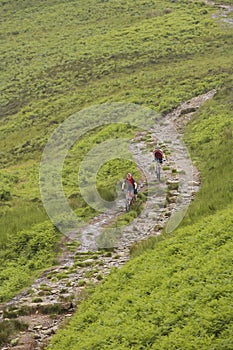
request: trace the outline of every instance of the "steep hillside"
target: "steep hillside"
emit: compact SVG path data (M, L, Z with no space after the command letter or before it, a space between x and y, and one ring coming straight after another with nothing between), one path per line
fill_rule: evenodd
M0 239L4 257L3 287L10 284L12 289L6 289L3 294L10 296L30 282L28 273L21 281L13 281L12 273L6 273L8 264L8 249L12 236L20 242L22 234L26 242L39 231L35 225L44 223L46 231L48 219L41 203L38 182L41 154L48 139L55 128L72 114L86 107L106 102L128 102L148 107L157 112L165 113L186 100L215 88L219 88L231 73L232 65L231 43L232 34L228 25L220 24L212 19L211 15L216 10L201 3L185 2L129 1L125 2L101 1L97 2L92 0L82 2L42 1L30 2L23 0L18 2L8 1L1 1L1 35L2 41L1 64L2 71L1 90L0 146L1 150L0 193L1 207ZM76 146L76 150L67 161L63 176L63 185L70 204L78 215L87 219L96 213L86 204L81 197L75 181L79 163L91 147L108 138L108 134L113 132L108 129L90 139L89 135ZM119 174L108 183L99 183L103 193L108 192L114 182L122 179L128 164L124 164L119 170ZM31 278L37 272L35 265L29 262ZM21 268L17 258L13 264L14 268ZM40 268L48 266L45 259ZM20 231L25 230L31 231L29 235ZM54 231L58 242L60 236ZM14 256L22 254L17 251ZM12 271L12 260L9 265Z
M181 228L169 235L163 235L132 247L132 256L138 256L119 271L113 270L111 274L88 300L82 303L78 311L66 328L55 336L48 349L134 349L233 349L232 278L232 236L233 232L232 215L232 76L229 76L213 100L208 102L196 115L186 128L185 139L189 147L191 155L201 172L202 186L190 208Z
M220 350L231 349L233 345L232 284L232 206L200 221L195 224L179 230L171 237L160 238L153 249L132 260L125 266L118 271L114 271L96 291L90 299L82 303L77 313L67 327L55 337L48 349L130 349L216 349Z
M206 104L186 129L186 139L193 157L201 170L202 186L190 208L181 228L168 235L164 234L133 246L131 250L133 259L118 271L114 269L96 290L92 296L81 304L76 314L67 326L54 337L48 349L165 349L231 349L233 345L232 280L232 238L233 230L232 209L232 94L232 86L226 87L219 92L214 99Z
M0 167L0 302L5 302L28 286L47 268L56 263L62 246L62 235L49 220L41 202L39 180L40 161L45 145L55 129L72 115L88 107L109 102L133 103L137 106L148 107L154 112L164 115L191 98L215 89L215 97L193 114L191 122L186 126L184 138L191 156L201 175L201 188L189 209L180 229L169 235L165 234L132 247L132 256L138 256L120 270L114 270L89 299L81 304L79 311L65 330L55 336L49 348L58 350L66 348L71 349L229 349L233 348L232 329L232 261L230 253L232 249L232 97L232 13L228 8L191 1L104 1L100 0L76 1L26 1L0 0L1 74L0 146L1 150ZM109 139L132 138L135 132L133 127L113 124L91 130L76 142L68 154L64 163L62 183L68 202L78 217L87 222L98 213L84 201L76 180L81 162L91 149ZM115 199L115 186L130 168L140 177L137 165L128 160L124 161L115 160L100 169L98 176L98 188L105 199ZM28 327L12 321L12 330L8 324L0 329L2 340L9 331Z

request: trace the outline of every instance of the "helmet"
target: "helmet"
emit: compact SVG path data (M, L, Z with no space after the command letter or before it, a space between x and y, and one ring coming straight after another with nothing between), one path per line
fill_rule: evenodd
M127 174L127 179L131 179L132 178L132 174L130 173Z

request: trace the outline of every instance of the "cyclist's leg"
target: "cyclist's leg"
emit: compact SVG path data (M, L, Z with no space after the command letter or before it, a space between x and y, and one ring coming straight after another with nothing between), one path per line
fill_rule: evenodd
M132 204L134 196L134 189L133 185L129 185L128 183L128 191L130 198L131 196L130 204Z
M134 197L136 201L137 199L137 195L138 191L137 188L134 187Z
M133 186L130 186L128 183L127 188L126 194L125 205L126 211L129 211L130 209L130 207L132 203L133 193Z

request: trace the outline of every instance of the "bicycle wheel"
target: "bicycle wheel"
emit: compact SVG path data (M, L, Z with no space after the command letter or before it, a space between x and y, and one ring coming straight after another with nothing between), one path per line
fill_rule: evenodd
M161 167L159 162L157 162L156 165L156 174L158 181L160 181L161 173Z
M125 209L127 213L130 209L130 200L127 198L126 197L125 208Z

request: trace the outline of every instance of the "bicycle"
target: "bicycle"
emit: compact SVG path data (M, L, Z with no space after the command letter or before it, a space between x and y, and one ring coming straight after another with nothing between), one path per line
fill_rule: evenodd
M159 182L161 178L161 164L159 159L155 159L154 161L156 162L155 169L156 176Z
M130 208L133 204L135 199L135 195L134 195L133 191L128 189L129 190L124 191L126 192L125 203L125 209L127 212L131 209Z

